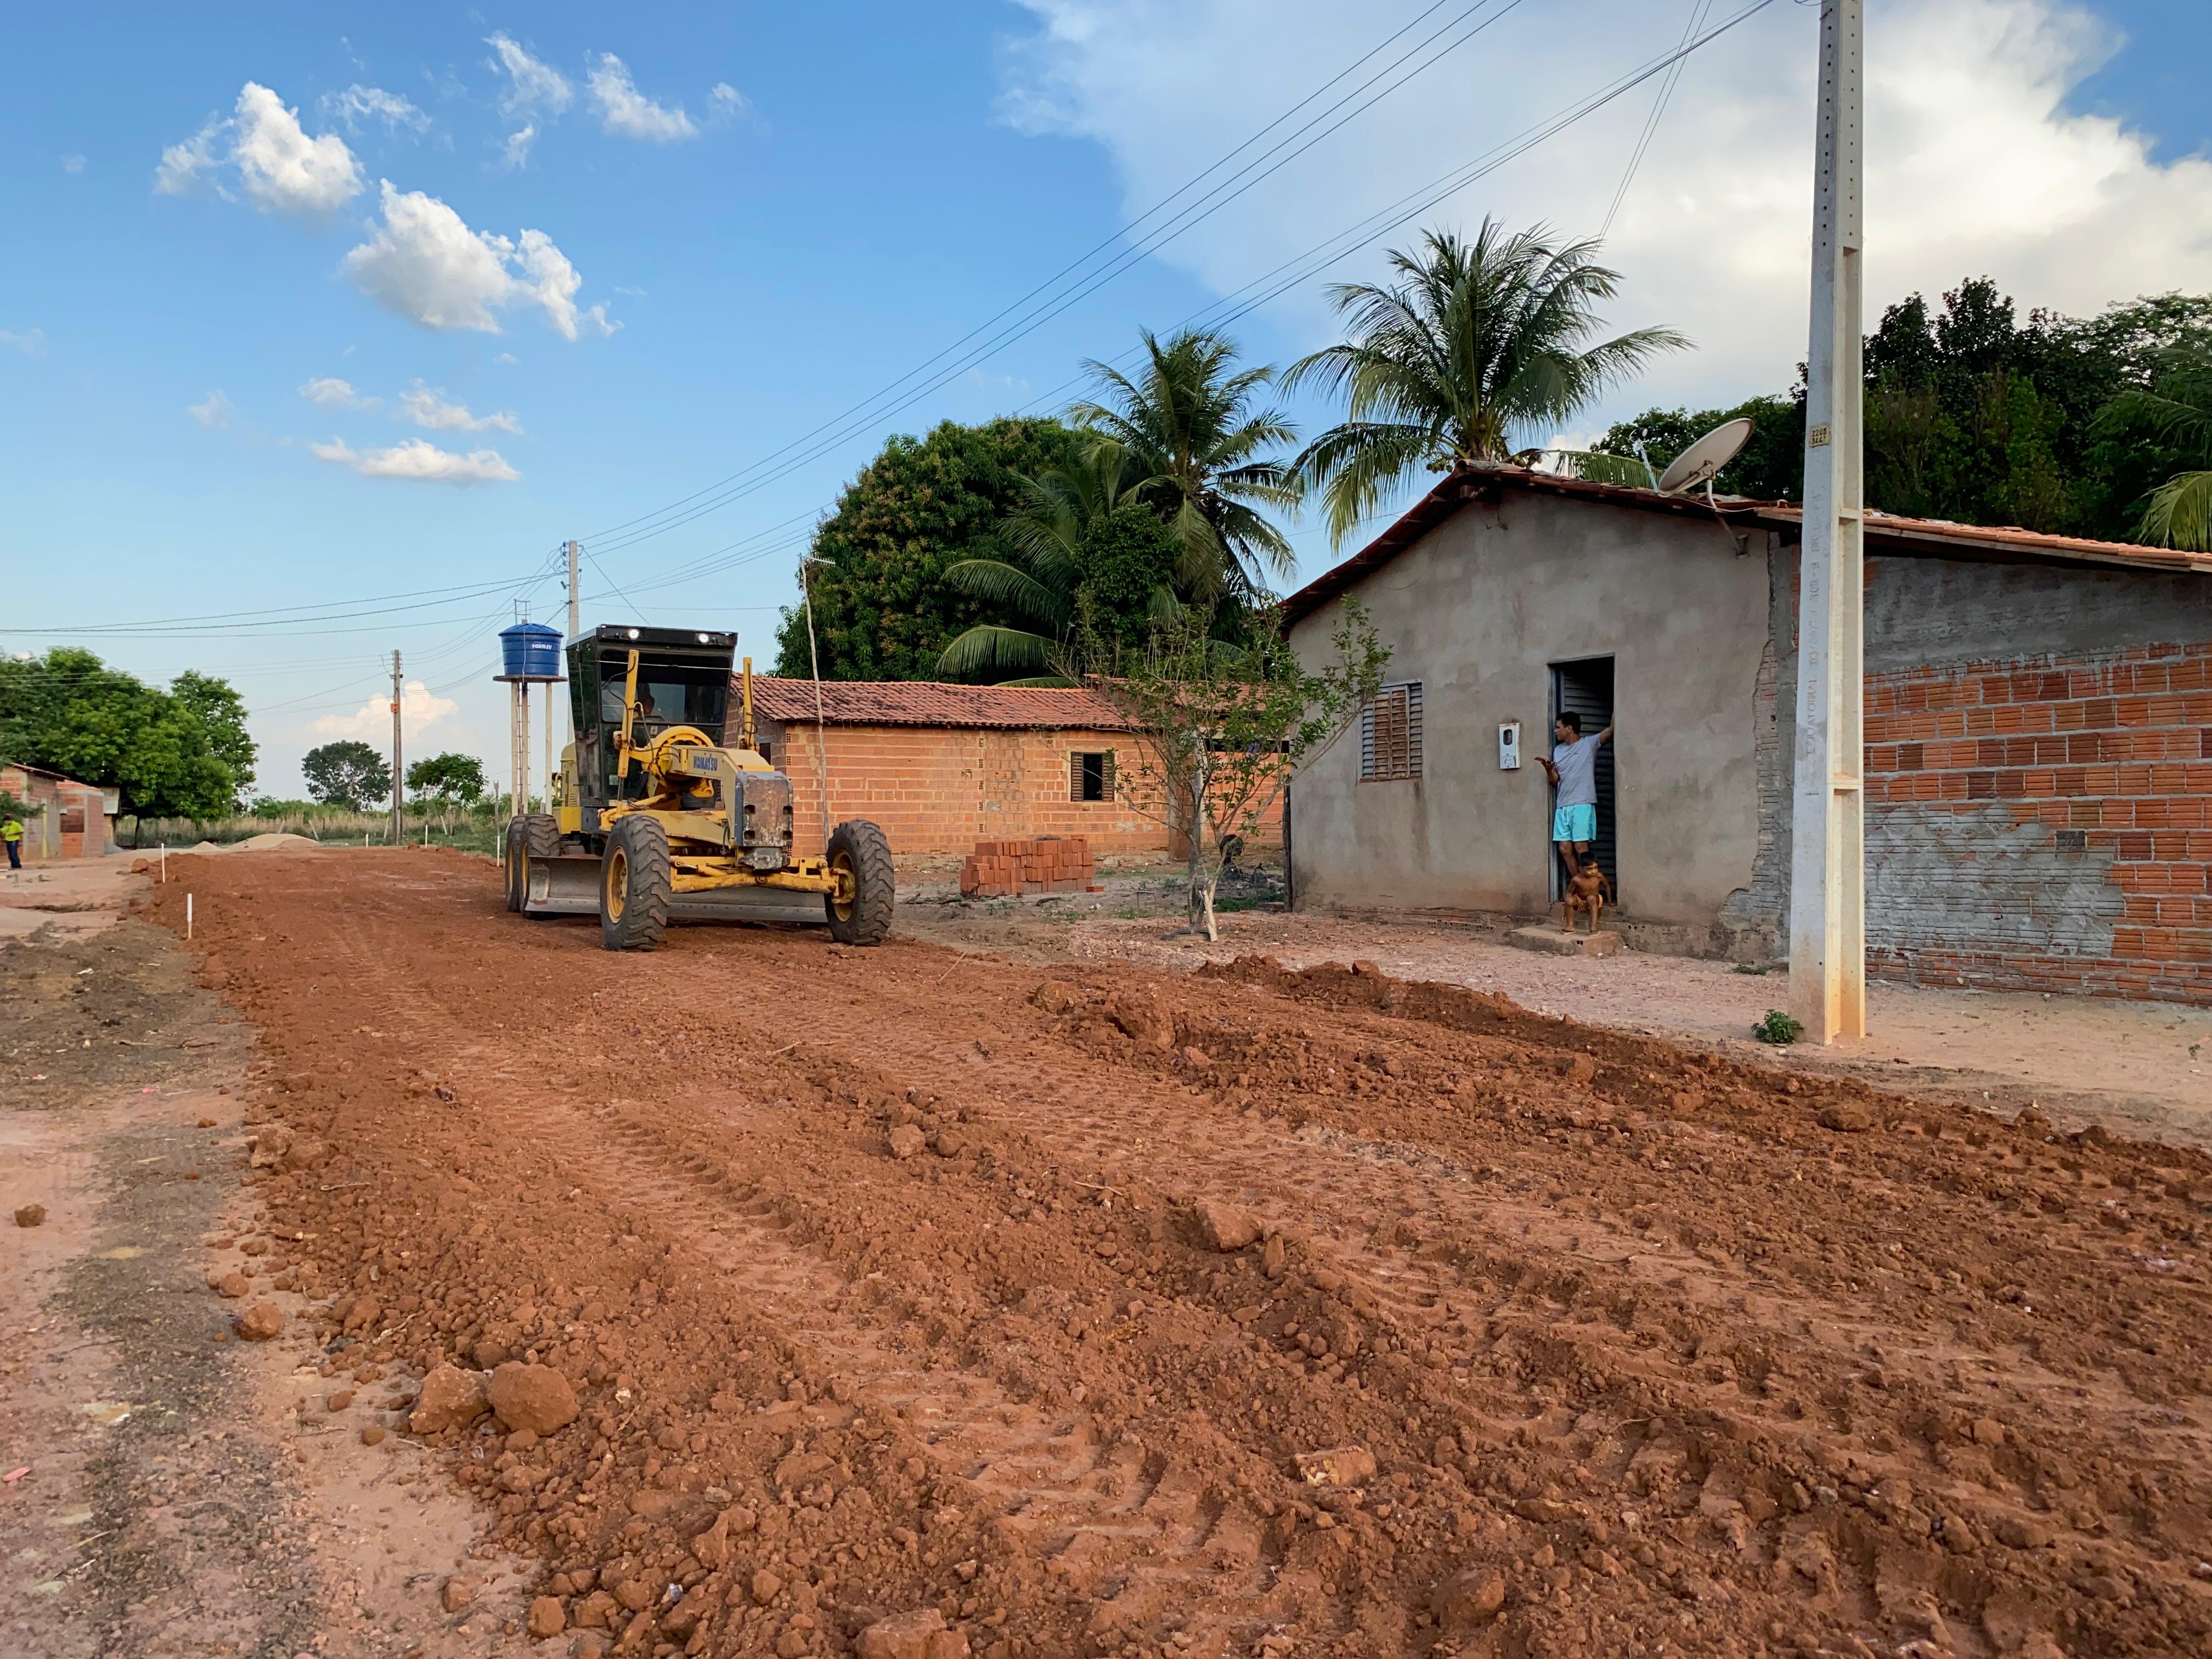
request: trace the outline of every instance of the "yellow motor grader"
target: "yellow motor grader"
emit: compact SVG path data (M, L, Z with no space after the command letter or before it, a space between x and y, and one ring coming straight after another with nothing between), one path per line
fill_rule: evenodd
M652 950L671 920L823 921L841 943L874 945L889 934L896 900L890 844L878 824L857 819L836 825L821 855L795 854L792 781L756 748L750 662L744 667L738 740L725 743L735 635L723 632L605 625L568 646L568 680L575 736L548 792L556 811L511 818L504 842L507 909L530 915L599 914L607 950Z

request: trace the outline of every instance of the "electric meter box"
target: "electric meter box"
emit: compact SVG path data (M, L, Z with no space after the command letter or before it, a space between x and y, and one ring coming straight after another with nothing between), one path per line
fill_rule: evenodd
M1521 765L1520 741L1521 729L1520 722L1502 722L1498 727L1498 763L1501 769L1507 770L1519 769Z

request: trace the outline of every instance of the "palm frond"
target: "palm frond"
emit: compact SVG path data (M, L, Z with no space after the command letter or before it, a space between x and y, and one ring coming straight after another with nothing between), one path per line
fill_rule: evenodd
M953 675L991 673L1007 669L1029 669L1049 665L1054 641L1039 635L994 625L978 625L965 631L945 647L937 662L938 672Z
M2146 542L2200 552L2212 552L2212 471L2195 471L2177 475L2152 492L2140 530Z
M972 559L957 562L945 569L945 579L963 592L989 603L1005 605L1037 622L1057 629L1065 626L1070 617L1070 606L1065 593L1054 591L1029 573L1000 560Z

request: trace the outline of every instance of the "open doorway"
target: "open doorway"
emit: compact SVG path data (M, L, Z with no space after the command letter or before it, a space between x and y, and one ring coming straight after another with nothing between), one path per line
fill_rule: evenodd
M1560 714L1571 711L1579 716L1583 733L1591 736L1613 723L1614 690L1614 659L1609 656L1552 664L1552 714L1554 724ZM1612 883L1616 903L1622 902L1617 862L1614 744L1601 744L1595 757L1596 835L1591 854ZM1564 877L1558 857L1547 846L1547 860L1551 868L1551 895L1555 901L1564 895Z

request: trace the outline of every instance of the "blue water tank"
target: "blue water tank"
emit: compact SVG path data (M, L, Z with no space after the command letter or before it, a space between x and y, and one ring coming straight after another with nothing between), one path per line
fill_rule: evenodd
M524 622L504 629L500 635L506 678L560 678L562 636L559 630L547 623Z

